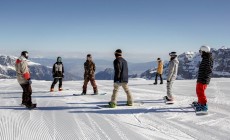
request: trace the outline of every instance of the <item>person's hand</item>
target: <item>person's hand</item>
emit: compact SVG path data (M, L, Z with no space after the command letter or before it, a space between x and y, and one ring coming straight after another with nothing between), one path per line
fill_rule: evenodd
M66 77L64 75L64 74L62 74L62 78Z
M28 79L28 83L31 85L32 84L32 80L30 79Z
M167 80L167 83L171 82Z

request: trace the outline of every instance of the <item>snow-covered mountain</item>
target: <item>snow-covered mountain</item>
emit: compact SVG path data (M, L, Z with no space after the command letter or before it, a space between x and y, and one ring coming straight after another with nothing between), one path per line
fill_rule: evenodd
M201 61L201 57L199 53L197 52L186 52L178 56L178 60L180 61L178 71L178 79L193 79L197 78L198 68L199 70L199 65ZM214 61L213 76L211 77L230 77L230 48L223 47L217 50L215 49L210 50L212 51ZM146 70L148 71L143 72L140 77L143 78L148 79L152 79L155 77L155 73L150 73L151 70ZM164 79L166 78L168 69L168 63L165 63L164 66L165 66L163 75Z
M17 57L4 55L0 55L0 79L9 79L16 78L15 64ZM30 69L32 79L41 80L53 80L52 75L52 70L51 68L28 60L28 64ZM76 80L77 78L77 77L71 74L67 73L65 73L65 80Z

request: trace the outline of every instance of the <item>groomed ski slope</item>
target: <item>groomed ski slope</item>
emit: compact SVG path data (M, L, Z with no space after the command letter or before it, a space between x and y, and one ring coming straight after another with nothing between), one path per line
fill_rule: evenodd
M72 96L73 93L81 93L82 81L63 82L65 91L52 93L48 92L51 82L43 81L33 81L33 101L38 104L38 110L29 110L18 105L21 103L21 89L16 80L0 80L0 139L3 140L146 140L159 140L163 139L174 140L191 140L195 139L204 140L225 140L230 139L230 87L230 79L212 79L210 86L208 87L207 94L209 101L209 115L203 116L196 116L193 109L189 105L192 101L196 100L195 89L196 80L186 80L176 81L174 85L174 90L176 103L172 105L164 105L162 98L166 93L166 85L152 85L153 81L149 81L141 79L136 79L130 80L129 86L135 100L135 106L131 107L118 107L115 109L99 109L96 105L106 104L110 99L112 93L113 85L112 81L97 81L99 92L104 93L105 91L108 95L94 96L90 95L82 96ZM118 100L122 103L126 102L126 97L122 89L120 91ZM92 89L89 85L88 93L92 93Z

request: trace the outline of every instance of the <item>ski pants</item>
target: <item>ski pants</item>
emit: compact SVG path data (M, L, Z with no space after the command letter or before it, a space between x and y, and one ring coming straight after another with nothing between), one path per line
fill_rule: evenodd
M169 98L173 98L172 91L172 86L174 82L175 81L169 81L171 82L167 82L167 97Z
M62 88L62 78L54 78L54 80L51 86L52 90L57 83L59 80L59 88Z
M95 79L94 77L85 77L84 82L83 89L83 93L86 93L87 91L87 87L89 80L93 88L95 94L95 92L99 92L98 91Z
M205 93L206 87L207 89L207 84L197 83L196 88L196 92L198 99L198 103L202 104L203 105L207 103L207 99Z
M129 102L133 102L133 100L132 95L130 91L127 83L114 83L114 87L113 94L111 98L111 102L115 103L116 105L117 101L117 97L119 88L121 85L124 90L127 96L127 101Z
M30 84L22 84L21 86L23 90L22 99L22 104L31 105L32 103L31 94L32 96L32 89Z
M157 83L158 77L159 75L161 83L163 83L162 74L156 73L155 79L155 83Z

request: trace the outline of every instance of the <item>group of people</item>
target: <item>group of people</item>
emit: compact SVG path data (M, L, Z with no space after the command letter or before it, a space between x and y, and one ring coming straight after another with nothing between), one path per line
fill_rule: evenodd
M195 107L197 111L208 111L207 100L205 93L206 88L210 81L213 65L213 61L211 51L209 46L201 46L199 50L202 58L199 68L196 89L198 100L192 103ZM117 49L114 54L115 55L115 59L113 63L114 69L114 86L113 93L111 97L111 101L107 104L112 108L115 108L117 104L117 94L120 86L123 88L127 96L127 101L126 106L133 106L133 98L128 86L128 66L127 61L123 58L121 49ZM32 83L28 66L27 61L29 56L27 51L23 51L20 56L16 61L15 67L17 74L17 79L23 90L22 101L22 105L24 105L28 108L32 108L34 107L31 100L32 89L31 86ZM174 97L172 91L173 84L177 77L179 63L176 52L169 53L170 59L168 68L167 83L167 95L163 97L167 101L174 102ZM84 64L84 81L82 95L85 95L87 92L87 87L89 80L93 88L95 96L98 94L98 90L97 85L95 81L95 72L96 68L92 58L92 54L88 54L86 60ZM54 80L49 91L53 93L55 84L59 81L59 91L62 91L62 80L64 77L64 66L62 62L62 58L58 56L57 61L53 66L53 70L52 71ZM162 60L158 57L158 66L155 79L155 85L157 85L157 81L158 75L160 78L160 84L163 84L163 80L162 76L163 72L163 64Z

